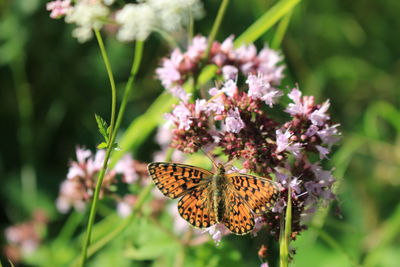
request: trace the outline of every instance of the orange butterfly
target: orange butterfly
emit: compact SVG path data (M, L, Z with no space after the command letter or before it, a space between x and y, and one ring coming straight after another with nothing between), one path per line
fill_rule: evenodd
M226 174L224 166L220 163L217 167L217 173L215 174L204 169L189 165L183 164L163 162L153 162L148 165L148 171L156 185L164 195L173 199L181 197L177 207L181 217L197 228L206 228L218 223L223 223L233 234L242 235L249 233L254 227L254 214L260 214L272 207L278 197L279 191L277 185L272 181L266 178L246 174L236 173Z

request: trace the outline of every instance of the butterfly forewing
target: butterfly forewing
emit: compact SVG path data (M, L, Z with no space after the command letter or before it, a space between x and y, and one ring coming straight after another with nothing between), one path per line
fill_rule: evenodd
M231 189L236 191L239 195L245 202L253 212L258 214L266 211L271 208L276 201L278 196L279 192L277 185L272 181L268 179L251 175L245 174L236 173L232 173L227 175L227 179L231 185Z
M213 174L210 172L201 168L183 164L162 162L153 162L148 165L148 170L155 184L160 190L164 195L174 199L179 197L183 195L191 189L196 186L203 182L207 181Z
M192 189L186 194L182 197L178 203L178 211L183 219L187 221L192 225L199 228L206 228L211 226L216 223L216 217L213 208L213 206L210 195L213 193L210 190L209 183L205 183L197 186Z
M225 200L226 202L225 212L223 222L226 227L233 233L239 235L243 235L249 233L253 229L255 224L253 215L250 208L234 189L233 190L228 187L225 192L226 196Z

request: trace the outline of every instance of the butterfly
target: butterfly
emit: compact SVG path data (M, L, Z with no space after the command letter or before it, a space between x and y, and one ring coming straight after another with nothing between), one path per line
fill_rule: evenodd
M178 211L182 218L197 228L206 228L218 223L224 224L233 234L242 235L249 233L255 226L254 214L261 214L271 208L278 198L279 192L278 186L272 180L247 174L235 173L225 173L225 167L221 164L216 165L216 173L197 167L185 164L162 162L153 162L148 165L148 171L158 189L166 196L173 199L180 198L178 205Z

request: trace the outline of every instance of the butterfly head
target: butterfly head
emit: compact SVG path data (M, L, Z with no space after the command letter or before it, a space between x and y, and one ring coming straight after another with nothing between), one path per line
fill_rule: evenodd
M225 174L225 167L222 163L218 163L216 166L217 168L218 174L223 175Z

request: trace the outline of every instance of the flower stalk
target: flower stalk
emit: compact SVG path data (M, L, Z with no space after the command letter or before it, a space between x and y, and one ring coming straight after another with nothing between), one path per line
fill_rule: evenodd
M92 228L94 223L101 187L108 165L111 153L113 149L117 131L120 125L132 87L136 75L142 58L143 42L137 42L135 51L136 51L132 67L130 76L126 85L117 120L115 122L116 106L116 89L112 71L104 45L100 34L98 30L95 30L95 34L98 41L99 45L111 84L112 96L112 106L110 127L109 134L111 137L107 145L106 154L103 163L103 165L98 177L89 216L84 244L82 249L82 253L80 265L81 267L85 266L89 244L90 246Z
M214 22L214 23L208 38L208 42L206 52L204 56L204 58L208 58L209 53L211 49L213 43L215 39L221 24L221 23L226 11L226 9L229 3L229 0L222 0L222 2L219 8L216 19Z

